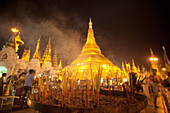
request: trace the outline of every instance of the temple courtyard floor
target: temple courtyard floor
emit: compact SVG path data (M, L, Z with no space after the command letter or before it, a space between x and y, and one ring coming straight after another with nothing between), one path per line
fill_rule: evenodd
M148 101L148 105L145 109L140 112L141 113L170 113L170 112L167 111L165 104L163 106L164 100L163 102L163 97L159 95L158 99L157 100L157 104L158 108L155 108L154 105L153 99L153 95L151 95L151 99ZM25 108L27 109L23 109L21 110L19 109L12 112L13 113L39 113L39 112L30 108ZM166 93L168 98L169 104L170 102L170 91L168 91Z

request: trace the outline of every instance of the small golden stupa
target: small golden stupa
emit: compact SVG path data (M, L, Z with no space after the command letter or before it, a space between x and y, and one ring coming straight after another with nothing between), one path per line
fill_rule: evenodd
M117 66L113 65L111 61L106 58L101 52L100 48L97 44L95 40L94 34L92 26L92 22L90 18L89 25L89 27L88 32L86 44L84 46L81 53L78 58L71 63L72 64L68 66L64 69L70 71L77 73L76 74L76 78L81 80L90 79L92 78L92 75L97 75L99 68L102 69L102 74L101 78L105 79L108 78L114 78L117 73L118 75L118 71L120 71L120 70Z

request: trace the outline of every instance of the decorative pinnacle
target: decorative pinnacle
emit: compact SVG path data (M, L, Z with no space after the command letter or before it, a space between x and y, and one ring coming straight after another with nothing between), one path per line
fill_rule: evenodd
M91 18L89 18L89 28L92 28L92 24L93 24L91 20Z

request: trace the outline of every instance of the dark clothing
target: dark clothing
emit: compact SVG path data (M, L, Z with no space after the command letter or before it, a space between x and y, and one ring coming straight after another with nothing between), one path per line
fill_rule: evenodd
M2 96L3 92L3 86L0 86L0 96Z
M27 97L31 94L32 88L29 86L24 86L23 89L22 99L21 103L21 107L23 107L25 98L27 95Z
M1 77L0 80L0 96L2 96L3 92L3 77Z
M16 89L15 97L16 96L21 97L19 99L17 98L14 99L15 104L20 104L20 100L22 95L23 87Z

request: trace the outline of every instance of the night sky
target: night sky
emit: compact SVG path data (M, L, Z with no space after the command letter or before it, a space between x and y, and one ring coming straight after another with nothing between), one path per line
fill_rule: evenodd
M163 62L163 55L162 48L163 44L166 48L167 52L170 58L170 46L169 42L170 34L170 4L168 1L160 0L112 0L111 2L102 0L101 1L97 0L0 0L0 38L1 40L0 44L1 48L10 37L12 33L10 32L11 27L15 27L19 23L21 34L21 39L25 42L24 46L20 47L19 53L20 57L24 48L29 47L31 48L31 57L35 51L36 41L40 35L41 36L40 51L43 55L44 50L50 36L52 39L52 54L54 53L54 49L57 48L58 53L58 57L63 59L64 65L70 64L74 59L78 57L85 42L88 28L88 20L91 16L93 23L94 31L97 42L101 49L103 54L116 65L121 66L121 62L124 61L131 62L132 57L135 60L136 64L143 65L149 67L150 63L149 61L150 53L149 48L152 48L154 53L160 60L160 64L164 63Z

